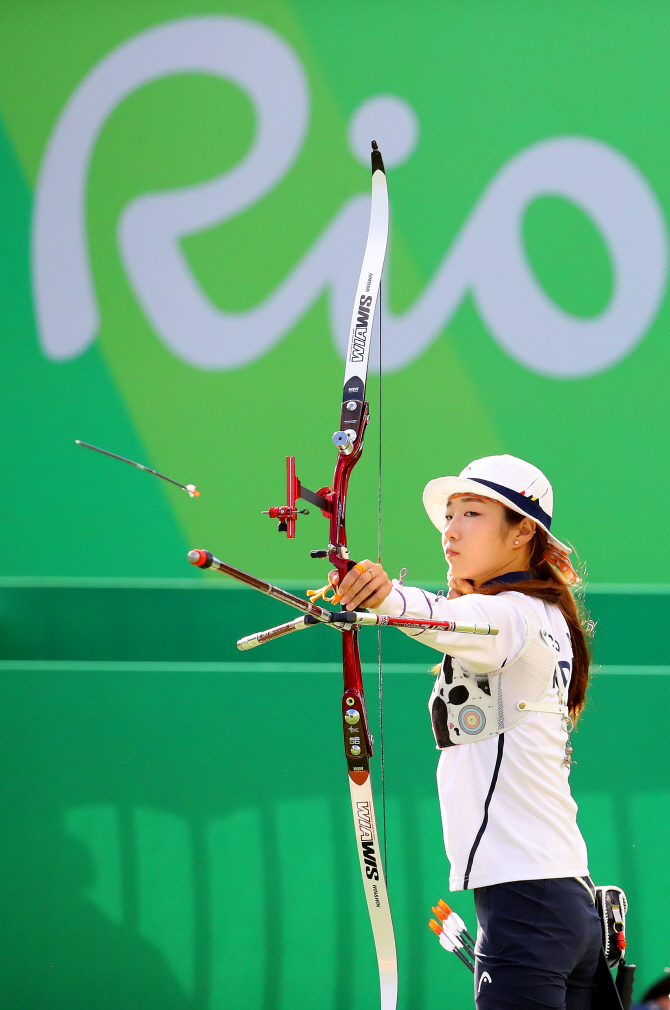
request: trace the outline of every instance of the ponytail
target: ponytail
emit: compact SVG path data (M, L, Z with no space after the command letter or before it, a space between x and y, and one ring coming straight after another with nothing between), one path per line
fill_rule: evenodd
M575 723L584 707L589 678L590 654L590 642L594 626L581 599L575 596L565 576L548 562L547 553L550 546L547 533L538 526L535 531L532 543L533 548L529 565L533 578L513 584L513 591L532 597L538 598L557 606L566 620L571 638L573 654L573 664L568 699L568 707L572 718ZM483 595L494 595L511 590L509 584L499 583L477 589L477 593ZM503 505L504 519L508 526L518 525L524 517Z

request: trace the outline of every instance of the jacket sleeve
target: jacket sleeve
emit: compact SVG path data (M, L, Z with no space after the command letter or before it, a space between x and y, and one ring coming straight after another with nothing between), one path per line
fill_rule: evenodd
M454 621L460 623L487 623L499 629L498 635L478 635L429 630L397 629L431 648L457 658L467 673L487 673L500 668L515 657L524 645L527 634L527 624L523 615L510 598L514 593L489 596L474 593L449 600L418 588L402 586L394 579L394 589L378 608L370 609L373 613L416 620Z

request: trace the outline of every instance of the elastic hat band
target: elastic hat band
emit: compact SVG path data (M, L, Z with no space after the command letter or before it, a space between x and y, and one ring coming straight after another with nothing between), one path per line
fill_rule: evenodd
M550 543L544 555L544 559L550 564L561 572L569 582L573 584L581 582L581 578L574 568L567 554Z
M514 503L519 509L530 517L541 523L550 531L551 523L551 516L546 513L539 504L539 500L531 496L527 496L502 485L478 477L468 478L477 483L484 485L497 492L504 495L507 499Z

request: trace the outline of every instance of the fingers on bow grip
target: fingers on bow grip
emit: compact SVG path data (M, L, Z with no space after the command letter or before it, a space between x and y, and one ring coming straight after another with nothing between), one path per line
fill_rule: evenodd
M310 602L314 603L319 600L330 603L339 603L342 598L340 594L332 584L330 583L317 590L307 590L306 594ZM368 571L362 563L355 563L350 570L358 570L362 575Z

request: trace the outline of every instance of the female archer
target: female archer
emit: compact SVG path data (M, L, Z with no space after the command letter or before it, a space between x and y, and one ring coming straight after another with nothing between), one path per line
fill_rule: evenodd
M367 560L348 572L339 588L342 604L350 610L365 608L393 617L487 623L500 628L497 636L479 636L427 630L406 633L445 655L428 705L440 758L436 776L452 890L473 889L478 922L475 981L476 1006L481 1010L537 1010L542 1007L581 1010L591 1007L591 990L602 939L587 862L586 846L576 822L577 808L568 786L571 755L569 730L584 706L590 656L570 585L578 580L568 556L571 550L552 535L553 488L539 469L518 458L503 454L474 461L457 477L438 478L427 485L423 498L429 517L440 532L449 568L449 594L446 598L390 580L381 565Z

